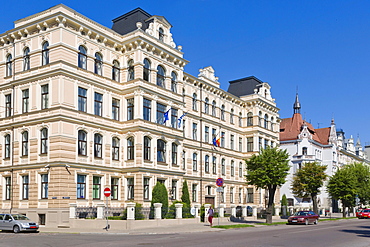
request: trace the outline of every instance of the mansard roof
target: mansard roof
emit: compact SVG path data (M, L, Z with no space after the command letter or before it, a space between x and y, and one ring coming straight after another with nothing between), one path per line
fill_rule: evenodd
M260 88L263 82L257 78L253 76L249 76L241 79L234 80L229 82L228 92L238 97L244 96L247 95L254 94L254 90Z

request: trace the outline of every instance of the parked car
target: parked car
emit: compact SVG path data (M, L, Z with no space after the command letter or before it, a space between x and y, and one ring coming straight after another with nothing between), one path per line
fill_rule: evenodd
M30 231L37 232L39 228L38 224L32 221L27 217L25 215L17 214L0 214L0 230L7 230L15 232L13 233L18 233L22 231Z
M360 213L359 211L358 214L356 211L356 215L359 219L368 218L370 218L370 209L366 208L367 209L362 209Z
M294 215L289 217L288 220L288 224L303 224L307 225L311 223L318 224L319 215L318 215L312 211L297 211Z
M363 208L360 208L356 210L356 217L359 218L360 218L360 213L362 212Z

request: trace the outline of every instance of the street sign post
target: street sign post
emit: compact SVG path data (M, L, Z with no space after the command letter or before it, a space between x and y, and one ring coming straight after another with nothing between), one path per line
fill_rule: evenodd
M106 198L106 209L105 211L107 224L105 228L104 228L107 232L108 230L110 227L110 226L108 222L108 199L111 195L111 189L108 187L107 186L104 190L104 195Z
M217 189L216 187L216 192L220 193L219 194L218 199L219 197L218 210L218 224L219 226L220 212L221 194L223 191L223 187L222 187L224 183L224 182L223 178L217 178L216 180L216 184L218 187Z

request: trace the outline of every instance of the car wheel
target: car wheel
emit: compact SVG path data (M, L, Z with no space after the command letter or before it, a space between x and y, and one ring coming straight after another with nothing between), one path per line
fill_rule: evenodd
M308 219L305 220L305 225L308 225L309 223Z
M315 219L314 224L318 225L316 224L318 224L318 219Z
M20 231L20 229L18 225L15 225L13 228L13 232L15 233L19 233Z

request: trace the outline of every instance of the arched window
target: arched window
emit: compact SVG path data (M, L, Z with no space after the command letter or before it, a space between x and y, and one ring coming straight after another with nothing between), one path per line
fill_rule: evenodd
M193 171L197 171L197 153L193 153Z
M99 75L102 75L102 55L100 53L96 53L95 56L95 73Z
M242 114L240 111L238 119L239 127L242 127Z
M6 61L6 76L12 76L12 56L10 53L8 56L7 54Z
M209 99L207 98L205 98L204 105L204 113L209 114Z
M221 108L221 120L225 121L225 105L222 105Z
M87 69L87 51L85 47L81 45L80 47L79 45L78 61L78 67L83 69Z
M48 129L46 128L42 128L40 132L41 136L41 154L44 154L48 153Z
M243 175L243 166L241 161L239 164L239 177L242 177Z
M28 135L28 131L24 131L22 134L22 156L28 156L28 142L29 140L28 137L29 139Z
M307 155L307 147L303 147L302 150L302 155Z
M163 67L159 65L157 68L157 85L161 87L165 88L165 71Z
M114 80L118 82L120 81L120 65L118 61L116 60L113 61L112 72L112 80Z
M129 60L127 65L128 69L128 79L127 79L128 81L133 80L135 79L134 72L134 60L130 59L132 60Z
M172 156L171 154L172 158L172 165L177 165L177 160L178 154L177 156L178 149L178 145L176 143L172 143Z
M160 162L164 162L165 164L166 160L166 142L160 139L158 140L157 141L157 161Z
M94 157L101 158L102 158L102 142L103 138L102 135L98 134L95 134L94 137Z
M177 93L177 74L174 72L172 72L171 75L171 91Z
M195 111L197 111L197 94L194 93L193 95L192 102L192 109Z
M147 161L151 160L151 139L147 136L145 136L144 139L144 160L149 160Z
M43 43L42 48L42 65L45 65L49 64L49 44L47 41Z
M231 176L234 176L235 174L235 169L234 162L232 159L231 164Z
M87 154L87 133L85 131L81 130L79 130L78 135L78 154L86 156Z
M226 159L222 159L221 162L221 171L222 175L225 175L226 173L226 169L225 165L226 167L225 160Z
M252 112L248 112L247 117L247 126L253 126L253 116Z
M216 117L216 101L213 101L212 104L212 116Z
M230 124L234 124L234 109L231 109L230 114Z
M209 155L206 155L205 158L205 172L208 173L209 173Z
M8 135L5 135L4 140L5 146L5 150L4 157L5 159L9 159L10 157L11 151L11 147L10 134L6 134Z
M268 116L269 115L265 114L264 119L264 128L267 129L268 127Z
M262 113L260 110L259 115L259 126L263 127L261 126L263 126L262 123Z
M127 139L127 159L129 160L133 160L134 158L134 139L135 138L131 137Z
M27 46L24 50L23 59L23 70L25 71L30 69L30 58L29 54L30 50Z
M149 60L145 58L144 61L143 79L146 81L150 82L150 72L151 64Z
M164 30L161 28L159 28L158 32L159 30L159 39L160 41L164 41Z
M112 159L115 160L119 160L119 150L120 142L119 138L115 137L113 137L112 140Z
M271 123L270 121L271 127L271 131L274 131L274 119L275 118L271 117Z

